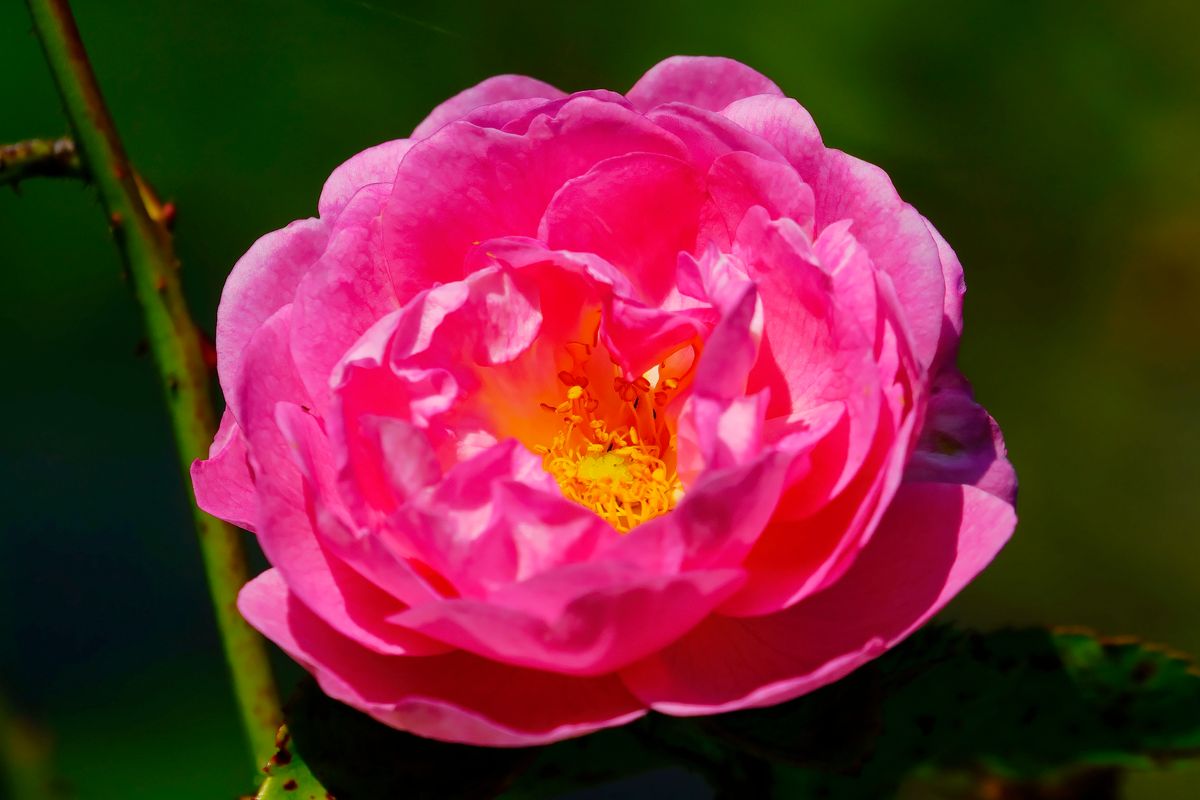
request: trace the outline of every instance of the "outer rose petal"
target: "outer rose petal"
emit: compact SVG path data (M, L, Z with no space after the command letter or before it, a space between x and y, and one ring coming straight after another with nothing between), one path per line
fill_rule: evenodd
M720 110L735 100L754 95L764 94L783 95L778 86L764 76L742 63L723 57L676 56L664 60L650 69L627 93L627 97L638 109L647 110L664 103L681 102L711 111Z
M338 214L359 190L368 186L382 184L390 185L401 160L415 142L409 139L400 139L382 143L357 153L334 170L324 184L318 204L318 209L322 219Z
M241 419L237 396L244 352L256 331L276 311L292 302L299 281L324 250L328 238L327 224L319 220L308 219L294 222L257 240L235 265L224 287L217 313L216 346L221 389L235 417Z
M905 312L905 318L919 361L927 367L932 363L941 336L944 299L946 288L937 246L923 219L914 208L901 200L886 173L876 166L835 150L827 150L818 173L801 176L813 187L817 202L816 212L818 229L842 219L853 219L852 232L869 253L876 266L890 275Z
M298 372L319 413L326 416L331 399L330 377L336 364L353 344L379 319L400 307L381 252L380 210L392 184L390 175L387 182L365 186L346 202L332 227L328 244L323 254L302 278L296 290L290 339L290 349Z
M817 231L846 218L853 221L851 232L868 251L876 266L890 274L903 307L919 360L928 368L940 346L945 295L959 287L947 285L938 246L923 217L900 198L887 175L881 169L839 151L825 148L808 112L790 98L755 97L732 103L721 114L774 145L792 164L815 193Z
M957 354L959 340L963 326L963 300L966 290L962 265L954 251L948 243L929 221L923 219L927 229L936 243L942 267L945 286L945 292L941 335L935 359L929 373L935 375L941 371L941 366L954 360Z
M417 140L426 138L443 126L463 117L476 108L506 101L542 98L549 100L565 97L564 92L544 82L526 76L509 74L491 77L463 91L436 107L413 131L412 138Z
M290 585L328 623L365 646L387 653L427 652L438 647L425 638L383 621L385 617L405 607L398 599L363 578L320 542L309 513L306 490L296 457L304 454L305 442L280 428L276 412L288 408L304 417L296 406L307 399L287 355L287 336L291 306L285 306L263 325L247 347L246 364L255 379L244 381L238 396L246 416L246 429L255 470L258 504L255 522L262 551Z
M735 101L721 111L721 115L735 123L741 128L765 140L803 175L815 174L816 169L825 151L819 132L811 116L797 101L791 98L760 95Z
M779 703L832 682L901 641L933 615L989 563L1008 538L1016 522L1011 505L972 487L943 484L907 484L901 488L875 536L848 572L831 588L785 611L759 618L710 618L673 645L620 673L633 693L656 710L673 715L708 714Z
M706 110L682 103L668 103L652 110L645 116L660 127L678 137L686 146L692 162L701 171L707 170L715 159L723 155L739 152L752 154L769 161L788 162L769 142L728 119L720 113Z
M646 712L614 676L579 678L505 666L463 653L421 657L390 657L373 653L340 636L291 595L275 570L268 570L246 586L239 597L239 609L249 622L313 673L327 695L364 711L385 723L426 737L483 746L534 746L580 735L605 727L627 724Z
M227 409L223 415L207 459L194 461L190 469L197 505L206 512L253 532L257 498L248 465L245 439L231 413Z

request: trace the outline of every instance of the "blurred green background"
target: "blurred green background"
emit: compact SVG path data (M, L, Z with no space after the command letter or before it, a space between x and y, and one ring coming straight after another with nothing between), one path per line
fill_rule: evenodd
M902 194L936 224L961 255L970 288L962 362L980 397L1002 424L1022 483L1018 534L993 567L953 605L949 615L976 625L1069 623L1140 636L1200 653L1200 82L1200 5L1170 2L707 2L445 2L430 4L345 0L77 0L78 22L130 154L142 172L179 205L177 242L196 319L209 330L226 272L257 236L314 212L318 190L333 166L368 145L403 136L440 100L495 72L527 72L567 89L626 88L651 64L673 53L730 55L757 67L810 109L828 143L887 168ZM12 705L39 718L53 733L58 767L82 798L230 798L246 788L245 760L152 365L139 352L140 322L93 192L74 183L43 181L0 192L0 257L5 287L0 319L4 364L0 458L0 682ZM0 3L0 142L65 133L64 117L21 3ZM1130 797L1192 797L1200 775L1194 766L1134 778Z

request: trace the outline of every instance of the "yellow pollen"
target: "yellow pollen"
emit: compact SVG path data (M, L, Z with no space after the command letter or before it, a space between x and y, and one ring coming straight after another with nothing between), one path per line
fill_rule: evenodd
M657 378L658 368L629 382L618 373L613 382L614 395L606 396L603 405L589 388L588 380L583 373L592 348L567 350L575 364L575 370L560 372L558 378L567 387L565 400L555 405L542 402L541 407L559 417L563 426L548 445L533 448L543 459L543 466L556 480L564 496L595 512L622 533L673 508L683 493L683 486L675 472L671 433L662 414L655 408L665 406L670 391L678 387L678 380L663 381L656 387L651 385L651 378Z

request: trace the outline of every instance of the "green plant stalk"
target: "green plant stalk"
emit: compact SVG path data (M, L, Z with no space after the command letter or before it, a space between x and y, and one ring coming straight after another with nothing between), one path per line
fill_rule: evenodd
M144 316L151 350L158 368L185 477L193 460L206 456L216 425L201 341L185 305L169 231L150 216L87 57L67 0L27 0L34 26L64 104L87 173L97 187ZM236 608L236 595L248 578L244 551L238 530L200 511L193 503L193 512L208 581L240 711L257 770L274 753L274 737L282 716L265 645L261 637L243 620Z
M78 178L83 176L81 163L73 141L69 136L55 139L33 139L0 146L0 185L16 185L24 179L35 177L57 177Z

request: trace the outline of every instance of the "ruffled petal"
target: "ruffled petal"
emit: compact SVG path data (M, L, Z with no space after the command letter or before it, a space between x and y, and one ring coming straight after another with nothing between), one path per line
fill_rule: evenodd
M900 198L886 173L878 167L835 150L827 150L818 173L802 176L812 186L817 199L816 217L819 229L838 220L851 219L854 236L867 250L876 266L890 276L905 312L904 317L921 364L927 367L932 363L941 335L946 286L937 244L919 213Z
M600 560L564 566L494 592L484 600L454 599L429 604L398 614L393 620L422 633L478 655L505 663L574 675L604 675L651 653L688 631L740 585L743 576L735 569L684 573L677 575L651 575L625 564Z
M673 645L620 672L624 682L638 698L660 712L676 715L709 714L778 703L829 684L898 643L937 612L990 562L1009 537L1016 521L1011 505L975 488L945 484L907 484L900 490L875 537L842 579L829 589L785 611L768 616L748 618L711 617Z
M248 584L239 595L239 609L249 622L311 672L327 695L366 712L385 724L430 738L482 746L509 747L541 745L608 727L626 724L645 714L645 710L614 675L580 678L507 666L461 652L423 657L386 656L367 650L328 626L291 593L276 571L271 569Z
M400 511L390 522L403 532L414 551L463 596L482 598L503 587L529 579L561 565L591 559L618 536L601 518L563 497L553 479L542 468L541 459L512 439L506 439L455 465L435 488Z
M649 572L670 574L682 571L738 566L766 526L777 503L789 472L797 457L796 453L772 449L747 462L728 468L707 471L686 493L672 512L639 525L623 537L613 549L612 557L632 563Z
M286 354L290 306L284 307L262 326L247 348L246 365L255 379L242 382L239 398L244 410L259 502L255 522L260 545L269 562L278 569L291 588L336 629L369 647L385 653L427 652L441 648L418 635L382 621L405 606L399 599L363 578L322 544L308 511L312 488L307 488L301 467L305 465L306 450L312 457L312 447L298 434L313 432L295 425L296 417L308 418L299 406L306 401L302 387ZM316 478L315 470L310 470L309 480Z
M834 427L811 448L803 479L795 482L781 497L774 516L742 563L751 577L745 589L724 605L720 612L736 616L759 616L792 606L837 581L876 533L878 523L900 483L907 443L915 418L909 417L897 427L887 410L881 410L874 445L849 483L837 491L831 491L834 476L841 472L844 426ZM825 407L824 421L838 420L832 404Z
M953 266L948 264L943 275L943 262L936 239L920 214L901 200L887 175L881 169L839 151L825 148L809 114L796 101L786 98L756 97L735 102L721 112L724 116L772 144L794 166L802 179L812 187L816 200L816 231L842 220L852 220L851 232L869 253L876 266L891 275L914 341L916 354L924 367L931 366L942 336L944 307L953 315L954 301L945 298L960 287L946 282L953 279Z

